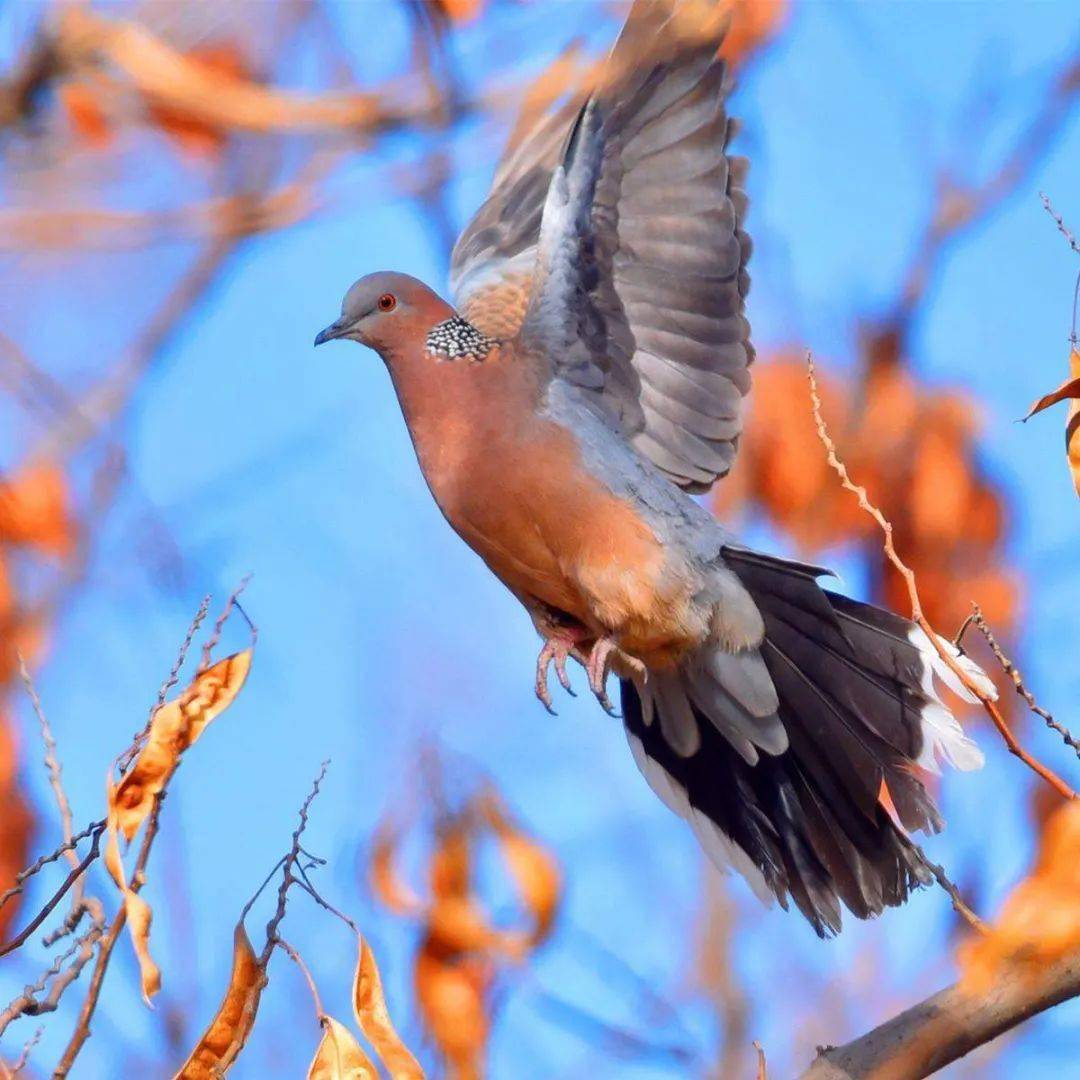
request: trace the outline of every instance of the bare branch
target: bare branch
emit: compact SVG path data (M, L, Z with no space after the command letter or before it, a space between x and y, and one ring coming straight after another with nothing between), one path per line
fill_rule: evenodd
M919 625L944 662L968 691L977 697L1003 737L1009 750L1065 798L1076 798L1076 794L1066 782L1024 750L1011 730L996 703L969 675L958 663L924 616L913 571L900 558L894 544L892 524L869 499L866 490L852 481L845 465L839 458L823 417L813 355L807 352L807 369L814 420L818 435L827 452L829 463L839 477L844 488L856 496L859 504L879 525L884 535L884 553L905 581L912 610L912 620Z
M1070 747L1080 758L1080 744L1066 727L1054 719L1051 713L1039 706L1033 694L1027 689L1017 668L1001 648L986 621L978 604L972 604L973 612L966 620L955 640L959 641L968 626L974 624L983 635L1005 673L1012 681L1017 693L1026 703L1031 711L1042 718L1048 727L1057 732L1065 744Z
M1021 967L1008 969L989 991L974 996L952 985L844 1046L824 1049L800 1080L916 1080L931 1074L1041 1012L1080 994L1080 949L1042 967L1036 975Z

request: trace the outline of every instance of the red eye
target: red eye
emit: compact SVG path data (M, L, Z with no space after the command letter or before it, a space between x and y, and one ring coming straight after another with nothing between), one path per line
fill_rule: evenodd
M387 293L379 297L377 304L379 310L385 312L392 311L396 306L397 302L394 295Z

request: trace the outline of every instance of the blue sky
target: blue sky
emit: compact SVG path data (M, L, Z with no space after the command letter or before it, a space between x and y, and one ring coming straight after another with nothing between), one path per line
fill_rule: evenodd
M384 809L417 791L417 740L435 737L465 772L493 776L521 819L559 854L569 882L561 929L527 975L515 979L492 1046L492 1076L554 1077L616 1067L546 1015L540 999L550 992L620 1026L641 1029L640 990L632 978L607 974L581 940L600 941L678 1008L686 1033L656 1025L656 1038L687 1038L703 1052L715 1044L709 1009L686 983L705 872L690 833L654 799L635 770L619 726L583 695L548 718L531 694L537 642L527 617L442 521L421 480L382 362L354 345L311 350L312 335L336 315L344 288L366 271L394 267L445 287L444 254L411 204L387 192L383 156L354 160L333 180L331 209L299 227L250 242L141 390L122 431L137 487L108 527L88 584L64 613L38 684L59 742L78 818L99 814L105 765L139 725L203 592L222 600L245 572L255 574L245 604L261 631L255 666L244 695L188 756L172 789L151 871L151 902L172 876L188 879L189 915L159 909L154 942L169 988L200 1018L210 1016L227 975L235 914L288 843L296 810L323 758L334 761L307 834L312 850L332 859L322 878L328 897L355 915L374 940L403 1027L416 1032L406 1006L411 935L370 905L357 882L356 857ZM734 109L747 122L741 147L752 156L753 322L759 352L784 343L812 347L824 365L852 366L855 318L880 312L894 293L944 166L977 180L1000 156L1078 37L1070 4L806 3L738 88ZM1013 500L1011 551L1028 584L1021 658L1030 683L1065 717L1077 695L1080 669L1068 662L1080 586L1074 551L1080 518L1062 452L1062 415L1014 424L1029 403L1064 377L1075 260L1040 205L1041 189L1079 229L1080 112L1021 191L948 257L913 339L913 364L926 384L968 388L983 404L982 454ZM735 961L753 1004L752 1026L780 1076L790 1075L820 1041L840 1042L950 979L948 899L930 890L873 926L850 923L841 939L822 944L798 917L760 910L741 883L731 883L741 920ZM982 775L947 778L943 796L949 831L926 846L961 881L979 871L995 904L1027 863L1026 778L983 728L989 762ZM239 1077L299 1074L318 1041L301 981L281 956ZM139 1004L125 943L84 1060L84 1076L114 1076L132 1053L154 1057L159 1021ZM575 32L610 35L600 7L559 3L496 10L529 66L538 68ZM353 946L341 928L296 897L286 932L317 970L329 1009L345 1012ZM1078 1010L1075 1005L1032 1023L979 1076L1033 1075L1076 1059ZM459 225L484 195L498 143L486 124L468 126L450 144ZM402 26L391 8L380 43L364 32L374 4L336 7L365 78L392 72ZM96 304L122 305L122 281L113 275L98 295L79 292L55 308L50 327L21 329L57 340L73 365ZM465 28L458 43L464 77L478 82L512 60L488 55L482 30ZM165 527L182 571L165 588L144 557L150 519ZM837 982L850 987L845 1012L815 1027L816 997ZM669 1062L618 1062L619 1077L677 1076ZM37 1061L53 1062L71 1010L50 1021ZM972 100L997 101L985 131L971 129ZM1060 749L1033 727L1032 746L1067 766ZM0 970L0 990L11 997L28 972ZM27 781L45 806L48 787L34 767ZM27 757L37 756L28 710L22 711ZM417 147L401 141L390 152L409 162Z

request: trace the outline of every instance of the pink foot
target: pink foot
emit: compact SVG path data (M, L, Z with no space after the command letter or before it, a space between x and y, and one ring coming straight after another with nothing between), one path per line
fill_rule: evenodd
M601 705L609 715L618 716L606 692L606 682L610 667L611 655L618 649L615 641L609 637L601 637L596 640L585 663L590 688Z
M551 715L555 713L548 683L548 669L553 665L559 683L571 696L575 696L566 669L566 661L571 656L585 664L586 660L581 653L574 639L556 635L546 639L537 659L535 690L537 696Z

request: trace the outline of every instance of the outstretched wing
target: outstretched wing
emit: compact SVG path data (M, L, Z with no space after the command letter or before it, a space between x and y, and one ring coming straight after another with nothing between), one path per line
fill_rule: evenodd
M551 359L556 375L601 401L626 438L676 483L699 492L727 473L734 459L753 354L744 309L750 241L743 229L745 161L725 153L733 127L723 105L728 86L717 51L724 34L720 17L702 18L700 5L638 0L591 94L572 99L541 122L504 158L489 198L454 248L451 283L458 308L484 331L504 339L516 333Z

